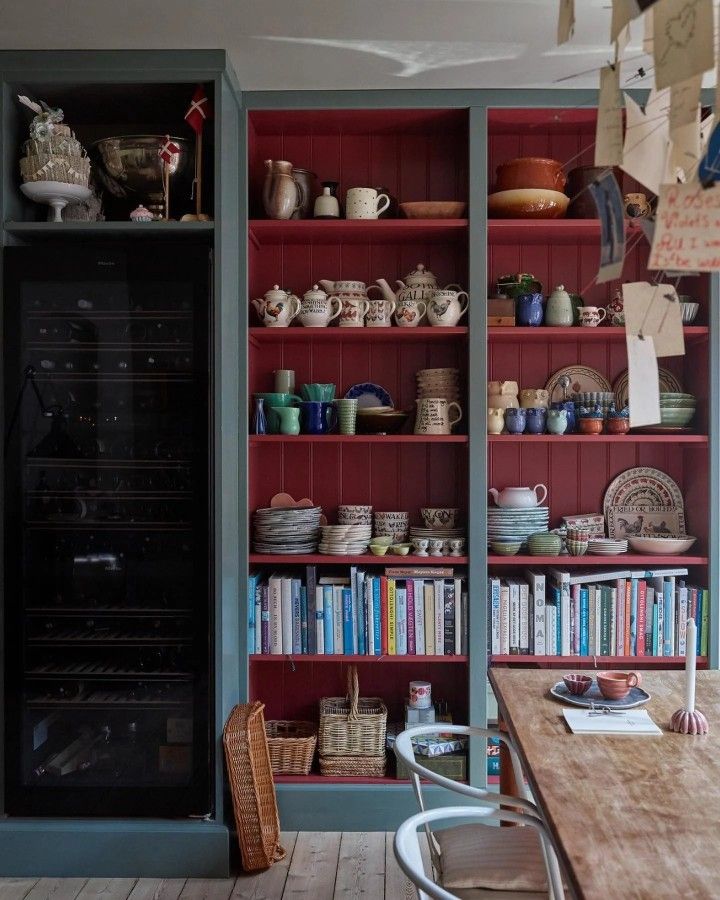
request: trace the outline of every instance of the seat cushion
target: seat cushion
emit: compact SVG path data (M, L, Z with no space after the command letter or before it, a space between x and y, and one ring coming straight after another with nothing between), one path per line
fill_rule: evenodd
M500 891L548 892L547 875L538 832L533 827L511 827L507 828L483 825L467 824L433 832L441 849L442 885L449 890L460 889L482 889Z

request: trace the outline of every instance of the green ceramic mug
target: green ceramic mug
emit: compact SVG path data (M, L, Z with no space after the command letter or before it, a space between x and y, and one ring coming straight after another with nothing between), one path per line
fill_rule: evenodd
M281 425L280 418L273 408L279 408L290 407L297 403L302 402L302 398L294 394L277 392L262 392L252 394L255 399L259 398L265 400L265 407L267 411L267 432L270 434L277 434L281 433Z
M298 435L300 432L300 409L297 407L278 407L274 408L270 407L270 412L277 416L279 420L279 427L280 433L287 435Z
M335 384L325 383L310 383L301 385L301 393L303 400L308 401L330 402L334 401L336 388Z

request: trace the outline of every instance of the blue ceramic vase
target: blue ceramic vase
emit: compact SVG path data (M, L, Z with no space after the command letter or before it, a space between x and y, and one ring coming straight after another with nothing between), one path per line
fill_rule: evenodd
M525 409L526 417L526 423L525 432L529 434L542 434L545 432L547 412L545 408L537 407L534 407Z
M522 434L525 429L526 423L526 410L520 408L510 407L505 410L505 423L507 431L512 434Z
M516 301L516 313L518 325L536 327L541 325L544 317L543 300L543 295L540 293L525 293L517 296Z
M265 435L267 432L267 422L264 407L264 398L255 398L255 408L253 422L253 430L256 435Z

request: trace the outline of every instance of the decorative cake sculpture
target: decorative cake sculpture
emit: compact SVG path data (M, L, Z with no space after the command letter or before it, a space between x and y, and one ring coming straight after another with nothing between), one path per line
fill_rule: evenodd
M19 96L19 101L36 113L30 125L30 137L23 145L23 155L20 161L20 170L23 182L51 181L88 187L90 171L90 161L85 150L68 125L62 124L64 116L62 109L53 109L43 102L38 104L23 96Z
M52 208L48 218L56 222L62 222L62 211L68 204L86 202L91 198L93 192L89 189L90 161L86 152L69 127L63 124L63 110L50 108L46 103L37 104L24 96L18 96L19 101L36 113L30 125L30 138L23 144L23 155L19 162L22 180L21 191L35 202L47 204Z

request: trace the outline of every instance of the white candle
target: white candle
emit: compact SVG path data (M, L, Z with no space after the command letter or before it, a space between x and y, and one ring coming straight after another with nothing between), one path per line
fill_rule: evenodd
M686 696L685 709L689 712L693 712L695 707L696 660L696 625L694 619L689 619L687 623L686 648L686 664L685 668L686 676Z

